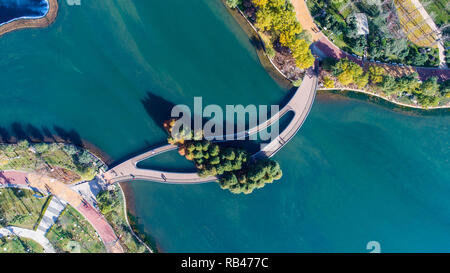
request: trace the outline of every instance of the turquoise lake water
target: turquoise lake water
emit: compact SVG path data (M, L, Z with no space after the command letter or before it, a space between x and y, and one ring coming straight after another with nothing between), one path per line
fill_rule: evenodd
M140 228L155 239L160 250L170 252L252 251L285 252L367 252L366 245L369 241L379 241L384 252L450 251L450 130L450 115L446 112L421 114L397 111L359 99L319 95L309 117L296 137L276 157L284 171L284 179L248 196L231 194L212 184L190 186L166 185L149 182L134 182L130 187ZM261 66L253 47L245 34L218 0L177 1L119 0L104 1L84 0L81 6L70 6L60 0L60 13L55 24L46 29L14 32L0 38L0 91L3 101L0 111L0 135L4 138L31 136L40 139L54 135L77 142L88 141L106 153L115 163L138 152L165 142L165 134L160 124L167 116L171 105L180 103L192 105L194 96L203 96L204 104L279 104L290 92L279 87ZM173 153L147 164L184 169L190 167Z

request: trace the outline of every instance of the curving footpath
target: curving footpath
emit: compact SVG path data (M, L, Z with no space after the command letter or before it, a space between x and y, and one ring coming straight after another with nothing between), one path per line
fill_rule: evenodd
M35 241L40 244L43 248L45 253L55 253L55 250L47 238L41 233L37 231L22 228L13 226L11 226L4 228L0 228L0 237L5 236L16 236L31 239Z
M233 140L242 138L249 135L255 134L265 129L278 120L288 112L293 111L295 114L292 120L279 136L266 145L260 151L253 155L254 158L272 157L288 143L298 131L306 119L313 104L316 92L318 80L318 66L316 61L316 65L308 70L301 85L286 105L281 109L279 113L273 116L268 120L246 131L234 134ZM201 177L196 173L165 172L154 170L137 168L137 164L142 161L160 154L177 149L177 145L166 145L158 147L130 159L105 172L103 176L108 183L114 183L131 181L136 180L146 180L150 181L174 184L196 184L216 181L218 177Z

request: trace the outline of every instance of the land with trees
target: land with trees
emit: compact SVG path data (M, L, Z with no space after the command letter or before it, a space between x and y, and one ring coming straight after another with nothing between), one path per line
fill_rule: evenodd
M105 167L103 163L100 159L89 152L85 149L69 144L55 143L35 143L31 144L25 140L14 144L0 144L0 170L10 170L31 171L43 174L67 183L73 183L81 181L87 181L92 180L100 169Z
M105 246L97 234L95 230L85 218L76 210L72 206L68 205L61 214L55 224L54 224L46 235L50 242L52 244L56 251L60 252L79 253L102 253L106 252Z
M450 23L450 2L447 0L420 0L420 1L428 13L433 19L437 26L441 27L446 25ZM449 34L450 33L450 29L446 30Z
M439 65L439 51L437 47L430 45L427 47L421 47L415 44L406 37L400 21L396 16L394 1L368 0L355 1L345 0L327 0L323 1L315 0L308 0L307 4L315 20L321 28L324 34L328 36L337 46L351 54L376 61L391 63L400 63L415 66L425 66L434 67ZM367 17L369 34L363 35L358 32L358 21L355 14L362 13Z
M312 66L315 60L309 48L310 42L307 32L303 30L296 18L294 9L290 1L282 0L225 0L226 4L231 8L239 8L250 23L254 25L258 31L263 42L266 53L269 58L273 60L274 64L291 80L295 82L303 77L304 70Z
M181 129L178 135L172 133L172 129L177 119L172 119L165 122L164 126L167 130L169 134L168 143L174 145L178 145L178 153L194 163L198 172L199 176L204 177L214 176L218 178L219 183L222 189L226 189L233 193L237 194L241 193L248 194L252 193L256 189L264 187L267 183L271 183L282 178L282 171L278 162L270 159L255 160L250 157L248 152L243 148L230 147L222 143L220 144L203 139L202 133L195 134L190 130Z
M322 85L326 88L342 88L366 90L375 93L392 101L396 101L407 104L420 106L424 108L450 104L450 80L440 83L436 77L431 77L424 81L419 80L417 73L414 73L399 77L395 77L388 75L382 67L376 66L367 66L364 68L348 59L342 59L338 61L331 59L327 59L323 61L321 76Z
M41 216L45 211L45 206L49 197L42 196L40 193L32 191L32 190L16 188L2 188L0 191L0 227L15 226L28 229L34 229L37 225Z
M446 51L445 50L446 60L447 66L449 66L450 68L450 41L446 41L444 44Z
M91 181L99 172L106 167L100 159L85 149L70 144L54 143L35 143L31 144L27 141L21 141L16 144L0 144L0 170L6 171L1 175L4 183L11 184L11 188L0 189L0 227L15 226L35 231L44 216L53 195L43 195L49 193L59 195L47 187L47 192L39 186L35 185L33 180L27 174L44 178L53 183L66 184L72 184L82 181ZM75 252L98 253L106 252L106 248L92 225L73 207L68 204L66 208L46 235L53 247L59 252ZM106 191L98 196L97 205L119 238L119 243L126 252L149 252L144 244L136 238L125 217L125 197L119 193ZM22 171L25 176L21 178L20 183L16 184L15 179L7 175L9 171L13 172ZM84 199L84 195L80 192L80 198ZM13 188L19 184L20 188ZM68 196L72 200L74 196ZM21 179L25 179L26 184Z
M4 237L0 237L0 253L43 253L44 251L43 247L38 243L33 240L26 238L21 238L17 236L2 236Z
M136 233L132 231L126 218L129 216L125 214L126 209L125 206L125 199L119 186L113 186L114 189L101 191L96 197L100 211L105 217L111 225L115 233L119 238L120 243L126 252L131 253L139 253L150 252L136 237ZM142 242L149 241L143 236L139 238Z

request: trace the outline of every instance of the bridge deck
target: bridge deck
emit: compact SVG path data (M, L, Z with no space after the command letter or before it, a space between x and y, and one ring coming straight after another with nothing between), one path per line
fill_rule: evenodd
M258 158L267 157L272 157L293 138L305 121L313 104L316 92L318 80L317 66L308 70L301 85L287 104L282 108L278 114L273 116L268 120L246 131L235 133L236 140L259 132L265 129L277 121L289 111L293 111L295 114L292 120L282 133L253 156ZM177 149L177 145L164 145L139 155L128 160L107 171L104 175L106 180L111 183L122 182L134 180L151 180L149 181L177 184L196 184L210 182L217 180L217 177L201 177L196 173L190 173L170 172L138 168L137 164L142 161L160 154Z

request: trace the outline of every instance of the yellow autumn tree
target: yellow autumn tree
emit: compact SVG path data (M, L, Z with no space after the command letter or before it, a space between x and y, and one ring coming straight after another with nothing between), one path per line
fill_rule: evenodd
M298 37L302 30L301 24L297 20L295 12L289 1L283 0L252 0L257 8L255 25L260 31L265 32L270 36L272 42L279 41L281 45L290 49L295 60L296 64L299 68L304 69L311 67L314 63L314 57L309 49L309 45L306 40Z
M364 74L362 67L358 65L358 64L347 59L342 59L338 62L337 62L333 69L334 73L338 80L342 85L348 85L353 83L357 83L359 87L360 85L365 86L368 81L368 76Z
M291 47L295 40L296 40L296 36L302 32L302 28L300 24L297 20L295 16L295 12L288 10L278 14L274 16L274 20L273 29L275 33L279 35L279 40L282 46Z
M272 12L269 7L264 7L259 9L258 9L256 13L256 20L255 25L259 30L264 31L270 31L272 27Z
M337 76L338 81L343 85L348 85L352 83L354 83L354 79L351 71L346 70Z
M369 78L370 82L375 84L383 81L383 76L384 76L386 72L384 68L379 66L370 66L369 69Z
M257 7L261 8L266 6L267 5L269 0L252 0L253 4Z
M314 65L315 58L314 57L311 52L309 48L309 44L304 40L302 39L298 39L293 42L293 43L291 47L292 54L295 60L296 64L299 68L304 69L308 68Z
M360 87L360 89L364 87L368 84L369 80L369 75L366 73L363 74L356 78L356 83L358 87L359 89Z
M324 76L323 83L323 84L325 88L333 88L335 87L335 83L333 79L330 78L332 77L327 76L325 78Z

